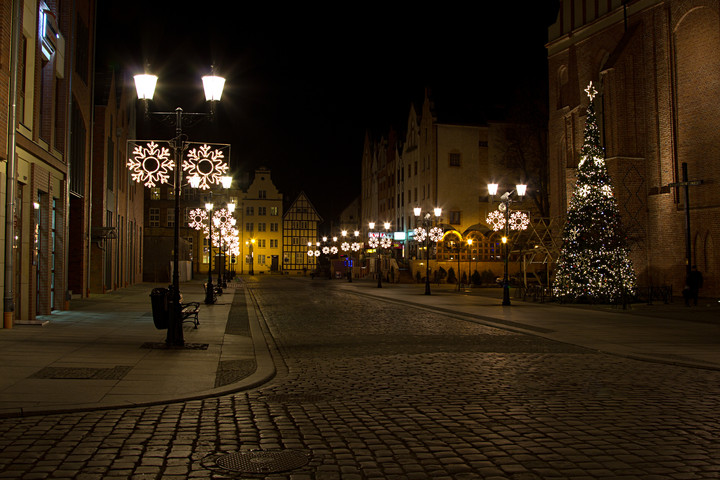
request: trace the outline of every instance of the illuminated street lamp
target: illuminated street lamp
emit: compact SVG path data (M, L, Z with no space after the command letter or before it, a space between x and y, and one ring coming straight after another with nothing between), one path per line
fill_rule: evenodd
M433 209L434 217L434 221L431 213L426 213L423 217L421 207L416 207L413 209L416 219L416 223L420 222L421 226L416 227L414 231L414 237L417 242L425 242L426 254L426 270L425 295L431 295L430 286L429 249L429 241L436 243L442 239L443 233L442 228L433 225L433 221L438 222L442 213L442 209L438 207Z
M173 270L168 328L166 344L172 346L184 346L179 285L179 223L180 215L179 200L182 175L180 169L183 146L183 119L189 119L191 124L196 120L207 117L213 117L215 104L221 97L225 80L221 77L213 75L203 77L206 98L210 103L210 113L186 113L178 106L174 112L149 112L148 102L152 100L157 82L157 76L146 73L134 76L138 98L144 102L145 116L156 115L175 125L175 136L172 142L174 153L174 160L170 159L169 151L150 142L145 148L138 146L133 153L134 158L128 160L127 165L132 171L132 179L148 186L154 186L155 182L166 183L169 179L169 171L173 170L174 206L173 257ZM211 162L212 170L227 170L227 165L222 162L222 154L218 155L211 152L211 147L206 145L207 149L215 157ZM183 170L192 170L193 160L189 159L181 163ZM189 178L201 176L196 172L188 174Z
M529 224L529 218L524 212L514 211L511 215L510 204L514 201L510 198L515 193L521 202L526 192L527 185L523 184L517 184L515 190L504 193L500 198L500 203L497 210L491 212L486 219L495 232L504 228L504 235L501 240L504 246L504 265L503 288L503 295L502 306L510 306L508 263L508 252L509 230L525 230ZM498 190L498 184L492 183L487 185L490 196L493 200Z

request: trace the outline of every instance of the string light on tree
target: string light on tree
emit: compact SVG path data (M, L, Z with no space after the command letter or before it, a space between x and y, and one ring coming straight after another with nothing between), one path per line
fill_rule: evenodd
M632 293L637 281L623 234L620 215L605 162L593 102L597 92L591 82L585 90L590 100L588 108L584 133L584 143L580 153L576 183L569 205L566 222L563 233L563 246L560 252L553 293L562 300L576 300L594 302L617 302Z

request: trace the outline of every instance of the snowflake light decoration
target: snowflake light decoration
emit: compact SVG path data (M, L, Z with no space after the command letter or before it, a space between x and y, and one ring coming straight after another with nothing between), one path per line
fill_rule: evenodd
M380 240L380 246L385 249L390 248L392 244L392 240L388 237L382 237Z
M314 256L314 251L312 250L308 250L307 255L310 257Z
M442 238L444 234L443 229L439 227L434 227L430 229L429 233L429 237L431 241L435 242L439 242Z
M326 255L330 253L330 248L328 246L324 246L322 249L322 253Z
M190 211L188 215L189 217L189 227L199 230L207 228L207 219L208 217L206 209L198 208Z
M426 238L427 237L427 233L425 229L421 227L418 227L414 229L414 236L415 240L419 242L423 242Z
M222 151L218 149L212 150L210 145L205 144L198 148L194 148L189 151L186 159L182 162L182 167L189 177L199 177L199 183L198 188L205 189L209 189L211 185L219 185L221 182L221 176L227 172L229 167L224 161L224 155Z
M315 250L314 252L314 256L317 257L319 257L320 253L320 251L319 250Z
M371 248L377 248L379 244L379 242L378 238L374 237L373 237L368 240L368 243L370 247Z
M509 221L509 225L512 230L526 230L529 224L529 219L528 215L523 212L519 211L515 211L511 213Z
M238 230L234 228L236 221L225 207L214 211L213 214L213 224L214 226L212 239L214 246L219 247L222 241L224 243ZM209 235L209 227L206 225L203 226L205 236Z
M494 231L498 231L505 227L505 217L503 213L498 210L494 210L488 214L486 221Z
M333 255L337 254L338 252L338 248L336 246L332 246L330 249L330 253Z
M343 242L341 245L341 250L344 252L348 251L350 248L350 244L347 242Z
M170 176L169 172L173 170L175 166L174 162L170 157L170 150L166 147L159 147L155 142L150 142L144 146L140 145L135 146L132 158L128 159L127 166L131 172L132 179L137 182L142 183L147 187L153 187L159 184L168 183Z
M354 242L351 247L352 251L356 252L360 250L362 247L360 243L358 242Z

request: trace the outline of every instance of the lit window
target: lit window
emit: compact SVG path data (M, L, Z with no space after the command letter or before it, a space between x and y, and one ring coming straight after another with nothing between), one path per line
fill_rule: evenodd
M160 198L160 188L158 187L154 187L150 189L150 196L151 200L159 200Z

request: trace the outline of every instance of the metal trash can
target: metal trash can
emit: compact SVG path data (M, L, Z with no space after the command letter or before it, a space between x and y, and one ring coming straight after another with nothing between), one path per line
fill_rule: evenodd
M167 329L169 324L169 291L165 288L154 288L150 293L151 300L153 321L157 329Z

